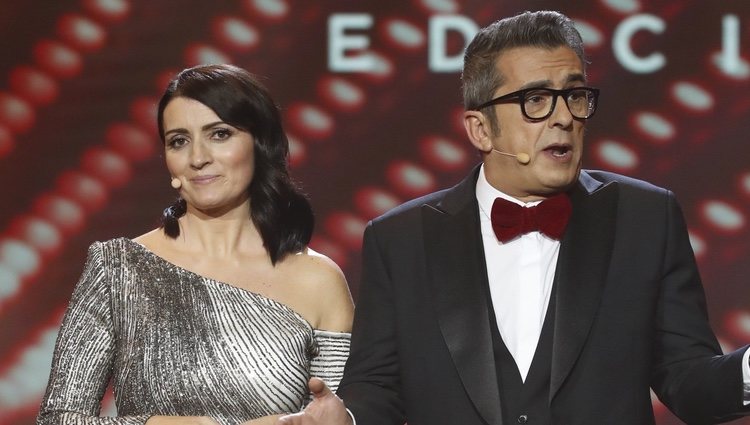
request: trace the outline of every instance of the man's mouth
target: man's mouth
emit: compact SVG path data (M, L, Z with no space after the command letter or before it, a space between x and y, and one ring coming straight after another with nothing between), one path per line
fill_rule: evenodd
M569 145L550 145L543 150L549 152L552 156L561 158L566 157L568 153L572 151L572 147Z

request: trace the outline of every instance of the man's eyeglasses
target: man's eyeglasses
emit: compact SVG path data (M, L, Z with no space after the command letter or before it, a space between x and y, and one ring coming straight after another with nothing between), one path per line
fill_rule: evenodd
M596 111L599 89L588 87L576 87L560 90L546 88L531 88L519 90L493 99L473 109L478 111L492 105L517 100L525 117L535 121L547 119L554 110L558 96L562 97L572 116L578 119L587 119L593 116Z

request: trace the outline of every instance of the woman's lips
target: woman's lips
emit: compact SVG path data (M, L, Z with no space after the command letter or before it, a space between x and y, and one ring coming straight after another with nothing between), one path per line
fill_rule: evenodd
M200 175L202 176L198 176L190 178L191 183L198 184L208 184L212 182L218 178L218 176L216 175Z

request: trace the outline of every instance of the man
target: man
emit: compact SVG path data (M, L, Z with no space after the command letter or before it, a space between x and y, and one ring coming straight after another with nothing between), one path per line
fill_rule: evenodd
M338 393L344 404L317 380L310 381L316 400L302 413L281 419L284 424L350 424L352 416L358 425L510 424L583 425L641 425L654 423L649 388L674 412L688 424L717 423L748 413L743 387L749 372L746 348L723 356L707 320L704 296L681 211L671 192L643 182L604 172L580 170L585 122L595 113L599 90L586 87L585 64L581 38L568 18L556 12L526 13L496 22L478 33L466 50L463 75L465 107L464 122L469 139L482 156L482 164L455 187L410 202L371 222L365 233L363 278L355 318L350 357Z

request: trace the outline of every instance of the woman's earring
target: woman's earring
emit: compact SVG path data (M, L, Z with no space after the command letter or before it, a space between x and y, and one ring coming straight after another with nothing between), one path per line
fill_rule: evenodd
M181 181L177 178L172 178L170 183L172 188L176 189L174 190L178 190L180 189L182 185Z

